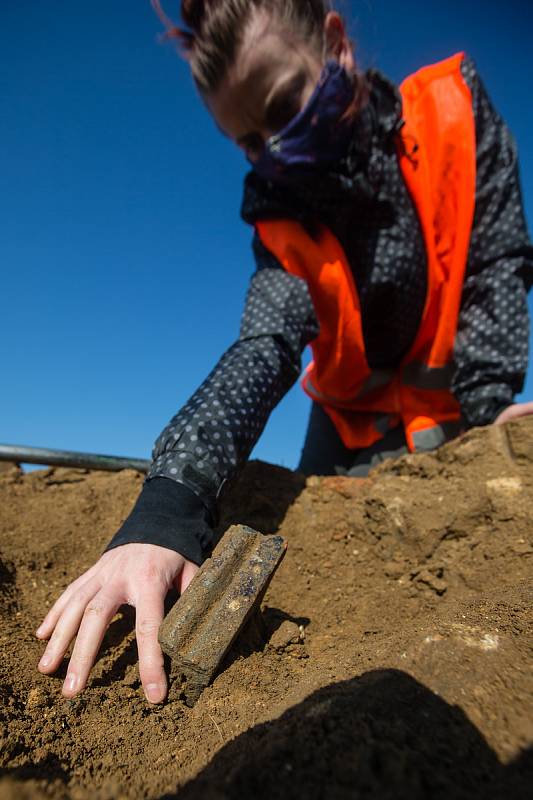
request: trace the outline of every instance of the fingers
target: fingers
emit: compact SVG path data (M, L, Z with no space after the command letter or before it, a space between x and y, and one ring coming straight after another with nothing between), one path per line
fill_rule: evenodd
M513 407L514 409L513 413L510 416L511 419L526 416L533 414L533 402L528 402L519 404Z
M151 703L161 703L165 698L167 691L167 682L163 664L163 655L158 642L158 631L164 615L164 598L167 590L161 583L151 586L138 600L136 615L136 633L139 658L139 672L147 700Z
M68 586L48 612L35 634L40 639L46 639L50 636L63 612L72 599L76 592L81 591L85 594L89 591L92 584L91 578L94 571L94 566ZM96 588L87 599L91 598L96 592Z
M85 688L90 671L93 665L104 636L110 622L121 604L122 600L118 595L108 596L100 590L87 605L83 613L81 623L69 664L67 674L62 691L64 696L72 697Z
M72 641L76 639L62 693L67 697L72 697L84 689L107 628L117 610L123 602L136 606L136 631L139 656L139 669L144 691L149 702L158 703L165 699L167 688L163 657L158 641L158 630L164 614L164 600L168 590L174 584L183 592L198 570L197 566L185 560L181 555L165 548L153 545L132 543L105 553L96 564L68 587L47 614L37 632L39 638L50 638L38 668L43 673L52 673L57 669Z
M512 404L502 411L495 420L495 424L500 425L517 418L533 414L533 402L527 402L525 403Z
M181 594L186 590L199 569L197 565L189 561L185 561L184 567L179 576L178 581L179 583L178 588Z
M39 634L44 638L52 634L37 668L45 674L55 672L77 631L87 605L98 591L98 584L94 581L89 581L85 587L76 594L68 594L65 600L61 596L39 630L41 632L44 628L45 633Z

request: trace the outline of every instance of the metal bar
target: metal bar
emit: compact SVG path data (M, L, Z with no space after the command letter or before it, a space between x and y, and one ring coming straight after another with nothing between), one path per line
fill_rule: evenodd
M20 463L69 467L94 470L115 471L126 469L132 469L143 473L147 472L151 464L149 460L94 454L21 446L0 444L0 461L6 461Z

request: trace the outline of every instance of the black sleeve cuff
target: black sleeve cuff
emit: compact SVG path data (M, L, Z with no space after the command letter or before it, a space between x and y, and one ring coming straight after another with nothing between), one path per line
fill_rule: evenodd
M213 539L210 514L204 504L192 491L182 484L165 477L158 477L146 481L132 511L106 548L105 552L127 543L143 543L156 545L170 549L199 565L209 556Z

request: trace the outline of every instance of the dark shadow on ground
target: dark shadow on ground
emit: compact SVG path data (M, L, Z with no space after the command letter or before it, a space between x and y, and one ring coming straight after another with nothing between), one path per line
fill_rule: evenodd
M217 674L226 671L238 658L248 658L252 653L263 650L273 635L284 622L288 621L305 628L310 622L309 617L295 617L279 609L267 607L260 612L254 615L243 628L221 663Z
M273 465L258 461L250 461L239 477L224 493L220 506L220 520L215 534L218 540L230 525L235 524L247 525L264 534L276 533L284 519L288 509L305 488L306 478L301 474Z
M319 690L276 720L256 726L225 745L201 773L175 794L166 794L161 800L277 800L442 800L531 800L533 783L533 751L527 751L511 765L502 765L481 734L458 707L451 706L407 674L393 670L379 670Z
M280 609L272 607L266 606L262 612L263 619L267 635L267 642L271 637L285 621L291 622L297 625L306 628L310 623L310 619L307 617L295 617Z
M29 763L16 767L10 767L0 768L0 778L9 777L18 781L42 780L51 781L60 780L63 784L67 784L70 779L70 771L55 754L50 754L44 759L35 763Z

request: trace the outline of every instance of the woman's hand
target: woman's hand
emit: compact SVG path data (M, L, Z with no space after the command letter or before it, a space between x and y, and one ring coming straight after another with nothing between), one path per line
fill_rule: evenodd
M70 585L56 601L36 633L39 639L50 639L38 666L39 671L45 674L53 673L59 666L72 640L76 635L76 639L62 691L64 696L71 698L84 689L108 625L121 605L126 603L136 608L136 634L139 657L140 676L147 700L152 703L161 703L167 695L167 683L163 665L163 656L158 641L158 630L164 615L164 600L169 589L174 587L181 592L185 590L198 570L197 566L174 551L154 545L133 543L120 546L103 554L97 563Z
M520 403L511 405L498 415L494 423L495 424L502 424L519 417L525 416L533 414L533 402L528 402L526 403Z

